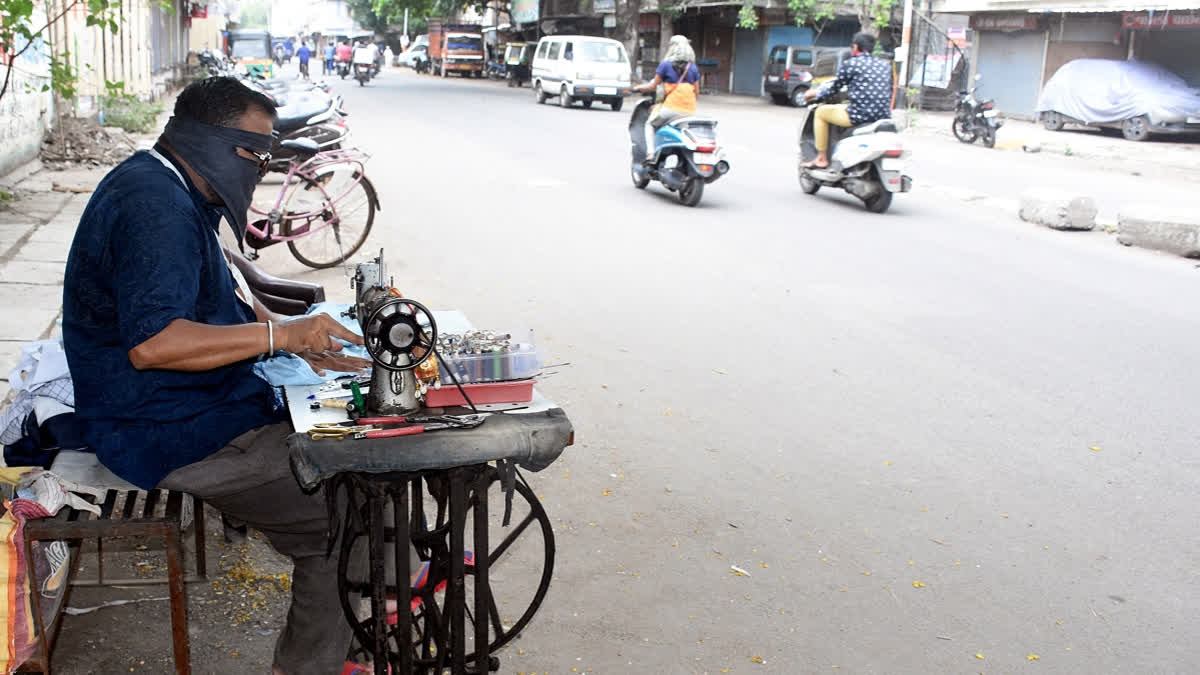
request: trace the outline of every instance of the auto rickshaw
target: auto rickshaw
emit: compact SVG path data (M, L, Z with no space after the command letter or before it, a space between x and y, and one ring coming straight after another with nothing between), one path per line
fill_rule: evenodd
M520 87L524 83L529 82L531 78L531 65L536 43L507 43L505 54L506 79L509 87Z

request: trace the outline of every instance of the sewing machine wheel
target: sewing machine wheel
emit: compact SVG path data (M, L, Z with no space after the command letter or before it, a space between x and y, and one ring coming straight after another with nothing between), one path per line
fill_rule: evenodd
M552 578L555 553L555 542L550 519L534 492L519 478L516 483L509 527L503 527L505 497L499 474L493 466L486 477L489 486L486 493L473 492L469 501L464 538L469 547L473 539L474 512L481 498L487 500L488 540L490 549L488 580L491 596L490 610L487 616L475 616L474 565L465 567L465 614L467 623L473 627L482 622L488 623L489 639L488 654L494 654L529 624L545 598ZM466 661L470 664L476 660L474 629L468 628L466 636ZM438 613L444 613L445 594L434 595ZM441 521L439 530L448 524ZM420 612L428 613L428 609L423 607Z
M363 324L365 346L375 363L386 370L399 371L412 370L432 356L434 346L437 342L437 329L435 320L430 310L414 300L399 298L390 298L371 311ZM419 347L424 353L418 358L414 358L414 353ZM421 328L422 324L429 324L428 334Z

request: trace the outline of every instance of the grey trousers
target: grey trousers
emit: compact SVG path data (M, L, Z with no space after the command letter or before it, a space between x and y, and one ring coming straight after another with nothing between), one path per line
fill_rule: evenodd
M263 533L276 550L294 561L291 603L286 622L274 649L274 665L289 675L334 675L341 672L353 634L341 610L337 583L338 551L327 557L328 514L323 490L305 495L292 473L285 439L292 431L289 423L281 423L255 429L234 439L229 445L201 461L179 468L168 475L158 487L196 495L222 512ZM352 578L365 578L365 558L356 554L349 571Z

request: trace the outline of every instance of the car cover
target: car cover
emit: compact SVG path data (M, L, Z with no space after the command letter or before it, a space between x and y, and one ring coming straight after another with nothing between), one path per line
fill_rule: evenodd
M1146 114L1154 124L1200 121L1200 89L1190 87L1181 77L1154 63L1097 59L1077 59L1062 66L1045 85L1037 103L1037 112L1053 111L1086 123L1116 122Z

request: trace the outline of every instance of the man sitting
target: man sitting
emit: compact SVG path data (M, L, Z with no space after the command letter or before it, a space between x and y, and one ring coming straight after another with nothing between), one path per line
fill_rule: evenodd
M285 439L292 431L278 393L251 371L256 360L280 350L299 355L318 369L355 370L368 363L340 356L341 340L360 345L362 340L325 313L285 320L258 303L218 242L218 226L223 216L241 241L253 191L269 163L275 107L271 100L230 77L195 81L179 95L170 121L152 150L137 153L113 169L99 184L81 217L67 262L63 302L63 336L86 440L107 468L142 489L162 488L194 494L221 511L261 531L276 550L294 560L293 597L287 620L275 647L273 673L331 675L342 670L352 631L342 618L337 585L338 555L326 556L328 519L323 493L305 494L291 472Z
M891 66L888 62L871 56L877 38L861 31L852 38L851 57L840 65L836 79L825 87L810 89L805 93L805 100L810 101L818 97L823 98L847 88L849 104L821 105L815 110L814 133L818 155L813 161L803 164L807 168L827 168L830 163L828 153L830 124L845 127L869 123L890 117L890 107L892 84Z

